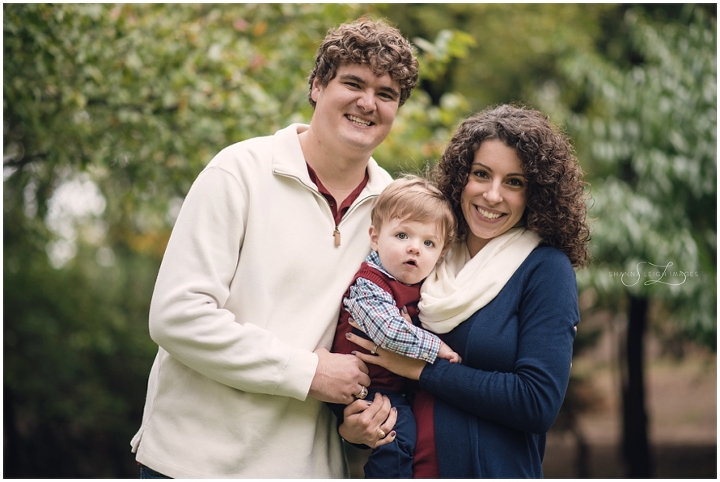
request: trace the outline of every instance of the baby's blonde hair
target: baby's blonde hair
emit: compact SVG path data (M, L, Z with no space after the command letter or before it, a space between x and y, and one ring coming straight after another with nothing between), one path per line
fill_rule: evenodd
M371 213L371 222L375 229L381 231L383 222L393 219L410 220L420 222L435 222L441 233L441 238L444 244L442 252L445 253L455 239L457 228L457 223L450 204L440 190L427 179L413 175L405 175L392 182L380 194Z

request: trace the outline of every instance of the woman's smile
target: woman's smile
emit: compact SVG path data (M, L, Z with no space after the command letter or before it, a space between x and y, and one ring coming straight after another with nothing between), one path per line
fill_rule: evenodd
M480 215L488 220L496 220L505 214L501 213L496 213L488 211L484 209L479 206L476 206L476 210L480 213Z

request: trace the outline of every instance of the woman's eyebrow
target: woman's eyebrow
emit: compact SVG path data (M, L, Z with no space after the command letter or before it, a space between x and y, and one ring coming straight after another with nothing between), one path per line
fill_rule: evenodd
M474 162L471 166L471 168L480 167L490 172L494 172L490 167L480 162ZM515 176L524 178L525 177L523 173L519 173L509 173L505 175L508 176L515 177Z

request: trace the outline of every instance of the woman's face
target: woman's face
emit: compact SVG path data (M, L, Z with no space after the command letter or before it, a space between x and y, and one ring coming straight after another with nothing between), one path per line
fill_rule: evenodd
M526 205L527 183L522 170L522 164L514 149L497 139L484 140L475 154L468 179L461 196L462 211L469 228L467 244L471 256L475 255L492 239L506 232L521 220Z

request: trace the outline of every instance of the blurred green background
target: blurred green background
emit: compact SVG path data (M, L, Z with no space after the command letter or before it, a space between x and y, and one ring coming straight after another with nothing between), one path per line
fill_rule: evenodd
M593 231L591 268L578 272L583 320L576 345L576 365L567 399L548 444L547 477L716 477L716 437L692 438L703 426L716 433L716 93L716 4L417 4L118 4L3 4L3 222L4 478L125 478L138 476L128 442L140 424L147 378L156 349L147 332L147 313L156 273L179 206L198 172L223 146L310 119L306 81L317 46L329 28L367 14L398 26L418 49L422 81L400 113L388 139L374 156L391 173L418 170L436 161L454 128L465 116L492 104L516 102L543 110L572 137L587 179ZM675 396L685 406L702 397L690 393L701 385L710 396L676 442L693 454L686 472L669 474L663 466L673 456L661 450L662 421L656 399ZM671 384L689 378L697 382L683 387ZM602 463L597 456L606 452L612 463Z

